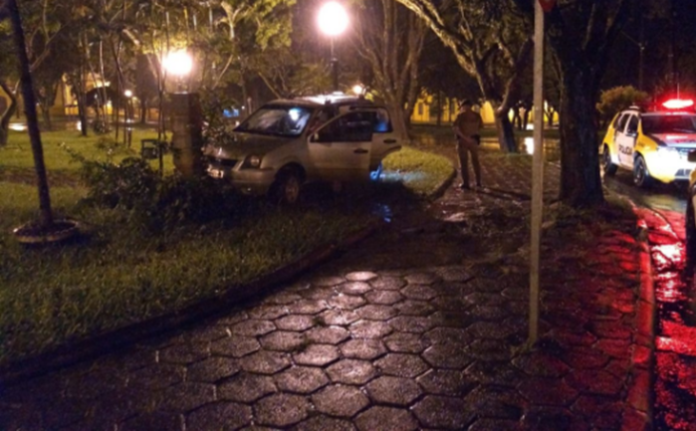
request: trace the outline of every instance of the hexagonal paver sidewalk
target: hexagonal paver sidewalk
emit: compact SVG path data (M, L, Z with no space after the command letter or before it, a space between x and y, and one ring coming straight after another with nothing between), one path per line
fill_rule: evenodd
M0 429L131 429L200 430L221 429L373 430L450 429L619 429L625 403L634 307L634 291L640 275L636 272L615 276L615 264L636 259L635 240L620 233L598 236L588 255L598 256L589 272L576 258L586 243L575 244L571 254L560 249L543 279L542 342L535 351L525 351L527 293L524 259L487 257L494 244L509 247L512 237L505 233L495 238L477 238L470 225L489 213L492 218L523 208L527 201L511 198L528 190L529 162L524 158L508 158L483 153L484 179L492 192L464 192L453 188L423 212L411 210L374 238L260 300L198 327L148 341L97 360L0 389Z

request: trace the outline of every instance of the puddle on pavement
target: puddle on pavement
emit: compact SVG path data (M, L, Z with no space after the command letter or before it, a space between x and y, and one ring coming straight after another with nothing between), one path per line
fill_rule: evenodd
M371 213L375 215L382 219L385 223L392 223L394 216L394 212L390 205L378 203L372 207Z

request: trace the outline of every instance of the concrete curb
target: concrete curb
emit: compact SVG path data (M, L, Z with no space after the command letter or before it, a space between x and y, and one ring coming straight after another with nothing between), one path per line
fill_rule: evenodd
M455 166L453 164L453 170L447 178L436 188L434 192L427 196L427 200L431 202L436 200L443 196L446 190L449 188L456 177L458 172Z
M653 395L651 390L654 380L653 371L656 328L656 303L654 295L653 273L652 262L648 239L648 227L644 219L633 202L629 200L638 219L638 227L640 231L638 237L640 249L639 255L640 263L640 289L638 297L634 326L636 330L631 357L631 373L628 391L628 404L625 408L622 420L622 430L627 431L653 430Z
M336 243L326 244L302 256L286 265L247 284L232 286L220 296L204 300L191 305L186 308L124 327L70 344L64 345L34 357L24 359L16 363L0 368L0 383L9 384L58 370L81 361L92 359L109 352L152 336L174 330L178 327L200 322L216 317L243 301L250 301L272 291L278 284L292 280L310 268L327 260L343 250L367 238L385 224L381 219L375 219L371 224Z

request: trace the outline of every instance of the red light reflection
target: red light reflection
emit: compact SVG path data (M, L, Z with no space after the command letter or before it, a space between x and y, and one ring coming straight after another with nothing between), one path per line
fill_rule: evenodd
M677 243L673 244L652 245L652 253L653 261L659 271L672 267L683 268L685 261L685 254L684 249L681 243Z
M657 280L655 292L655 296L659 302L663 302L672 303L685 300L687 295L684 291L684 282L679 279L678 275L672 274L661 274L656 278Z

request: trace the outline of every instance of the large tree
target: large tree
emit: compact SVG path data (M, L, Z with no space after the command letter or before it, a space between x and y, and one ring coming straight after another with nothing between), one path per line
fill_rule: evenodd
M595 106L599 96L600 85L608 63L611 46L629 16L631 0L561 0L547 16L547 39L556 56L560 70L561 86L560 105L561 177L560 200L577 207L600 203L604 200L599 167L597 117ZM531 13L533 0L518 0L522 9Z
M371 86L384 101L392 114L396 130L405 136L409 118L415 104L420 89L419 74L419 59L423 49L427 27L425 23L405 8L391 0L371 1L363 1L356 11L358 16L355 20L358 54L369 64L372 77Z
M509 111L518 98L519 85L522 72L529 62L531 50L531 43L528 19L521 15L511 0L489 1L491 0L457 1L415 0L396 0L410 9L427 24L446 46L451 49L461 67L477 80L482 94L494 107L500 145L503 150L511 152L517 151L513 128L508 116Z
M15 50L18 60L22 92L25 102L25 112L32 150L35 170L37 177L37 187L39 200L40 214L39 222L42 229L50 229L54 223L45 165L36 109L29 58L27 54L26 41L19 9L16 0L6 0L8 14L12 25Z

